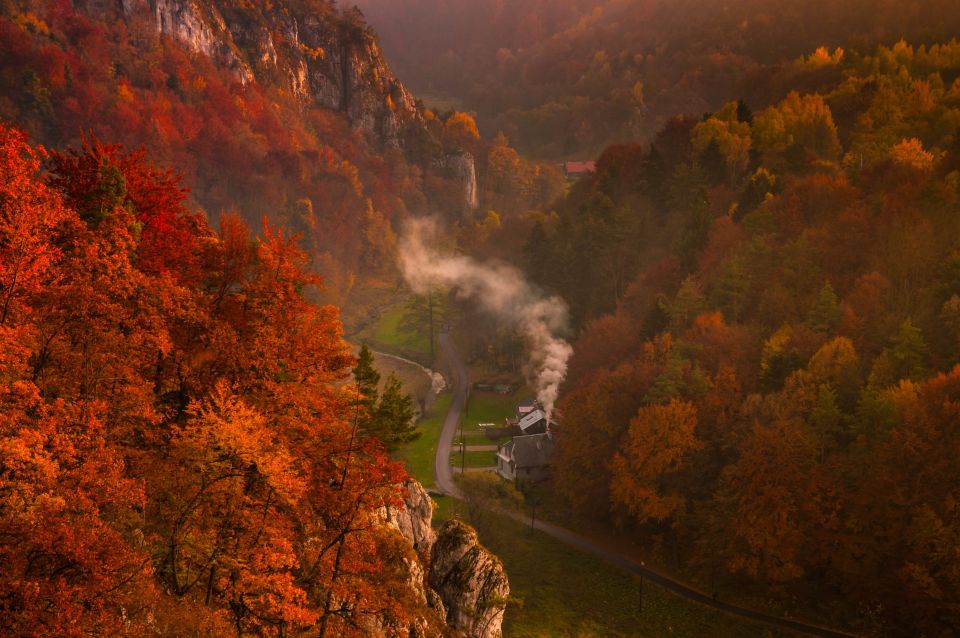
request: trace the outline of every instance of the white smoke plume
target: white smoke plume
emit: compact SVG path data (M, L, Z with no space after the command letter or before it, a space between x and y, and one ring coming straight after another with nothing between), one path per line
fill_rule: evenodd
M566 375L568 362L573 350L567 342L558 336L567 326L567 306L559 297L546 297L534 289L515 268L499 263L480 263L470 257L442 255L430 246L436 234L434 225L428 221L418 220L409 223L399 245L400 263L406 281L417 294L425 294L430 286L446 286L462 297L472 299L506 326L514 327L523 335L530 358L528 368L539 400L549 416L557 399L560 385Z

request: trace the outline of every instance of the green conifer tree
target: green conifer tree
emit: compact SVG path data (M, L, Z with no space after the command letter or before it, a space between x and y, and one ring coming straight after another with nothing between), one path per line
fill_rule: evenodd
M928 348L920 329L913 324L909 317L901 325L897 336L894 340L890 355L895 373L899 379L907 379L918 380L924 376L926 369L925 364Z
M356 365L352 370L356 384L357 404L357 417L359 430L363 433L369 434L377 406L378 396L378 387L381 376L374 366L374 358L365 342L361 348Z
M389 450L394 450L420 437L422 433L415 427L413 403L410 395L404 392L401 382L391 373L386 380L379 404L374 414L372 426L373 434L379 438Z
M814 331L828 334L833 332L840 320L841 312L838 298L830 282L826 282L820 291L817 300L811 308L806 319L807 326Z

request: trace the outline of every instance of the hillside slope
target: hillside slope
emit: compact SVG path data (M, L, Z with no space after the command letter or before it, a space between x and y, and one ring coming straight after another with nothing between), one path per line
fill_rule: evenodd
M840 2L824 0L538 0L356 0L377 29L400 77L418 92L426 91L456 100L477 113L480 126L489 135L501 130L523 151L536 157L553 158L597 155L606 144L650 140L668 118L678 113L699 114L717 109L724 101L744 98L756 110L781 99L786 93L770 92L765 78L779 66L822 47L865 48L879 43L892 44L902 37L916 44L943 42L960 31L960 16L951 0L847 0Z
M954 42L927 47L902 44L785 67L781 82L813 72L825 79L819 92L794 93L756 113L733 100L705 118L673 118L650 145L613 145L600 156L596 173L578 182L563 201L528 232L524 262L535 281L569 301L580 332L558 406L554 488L566 505L593 520L603 518L662 551L662 561L684 565L718 587L777 600L795 613L873 636L943 636L960 631L960 616L950 603L960 592L955 556L960 549L960 489L954 463L960 452L960 93L960 45Z
M343 13L324 0L278 3L268 12L245 2L175 0L71 3L41 0L0 2L0 117L27 130L35 140L55 148L80 147L83 138L92 136L132 148L143 145L155 161L182 174L190 190L189 203L204 210L214 224L221 212L236 210L254 227L266 216L292 233L303 233L303 242L332 291L347 291L355 281L388 276L393 268L394 229L404 215L431 211L430 202L463 190L464 177L436 165L447 152L429 130L410 95L389 70L370 30L355 13Z

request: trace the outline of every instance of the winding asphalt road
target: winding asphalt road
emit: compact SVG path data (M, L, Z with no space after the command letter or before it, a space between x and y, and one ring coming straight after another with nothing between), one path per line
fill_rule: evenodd
M437 449L434 472L435 482L440 491L455 498L462 500L462 494L454 482L450 458L453 442L467 398L467 393L470 383L468 372L455 349L448 331L443 329L439 335L439 346L451 368L454 376L451 386L453 395L450 407L445 419Z
M856 635L772 615L719 601L708 595L651 568L580 534L551 523L539 520L534 523L535 528L563 542L641 576L685 598L718 610L722 612L808 635L826 638L855 638ZM449 332L443 330L439 336L440 347L453 371L452 398L438 445L435 461L435 482L438 489L445 494L462 501L463 495L454 482L450 458L453 442L467 398L467 394L470 383L468 372L456 351ZM529 519L520 513L504 510L497 512L524 524L529 524Z

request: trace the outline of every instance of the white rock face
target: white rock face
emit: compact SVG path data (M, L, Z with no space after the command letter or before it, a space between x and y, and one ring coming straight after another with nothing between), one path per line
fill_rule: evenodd
M479 205L479 198L475 159L471 153L465 151L460 154L452 156L448 162L452 170L461 181L463 185L463 202L464 212L467 214L475 212Z
M440 596L446 609L446 620L450 626L463 632L471 638L500 638L502 634L502 623L507 600L510 590L507 575L499 559L479 544L476 530L459 521L453 520L446 523L441 529L433 546L431 567L429 574L429 584Z
M228 35L227 25L217 11L209 6L207 11L202 11L192 0L153 0L151 4L156 20L158 32L186 44L191 50L204 54L234 72L242 83L246 83L254 80L254 75L248 64L240 57Z
M422 565L405 563L403 570L411 591L453 629L470 638L499 638L502 634L502 624L506 601L510 591L507 575L499 559L479 544L477 533L473 528L459 521L450 521L436 534L431 526L434 503L420 483L411 480L404 487L404 508L383 507L378 514L386 525L395 530L413 547L422 560L429 565L429 573L425 577Z
M240 82L247 83L258 78L269 84L279 77L286 79L287 89L306 102L343 113L355 129L362 130L388 146L399 147L409 127L421 130L424 124L413 97L387 66L372 31L355 17L348 16L303 14L292 4L283 11L264 12L256 6L245 8L215 0L120 0L118 6L124 16L151 15L158 33L183 43L192 51L209 56L215 63L233 72Z
M415 481L410 481L405 485L404 500L404 507L400 510L390 507L384 507L381 511L382 518L391 526L397 529L411 544L418 554L425 557L429 557L436 535L432 528L432 519L434 503L422 485Z

